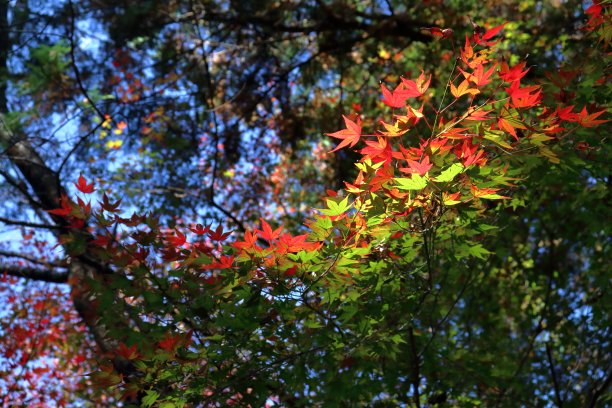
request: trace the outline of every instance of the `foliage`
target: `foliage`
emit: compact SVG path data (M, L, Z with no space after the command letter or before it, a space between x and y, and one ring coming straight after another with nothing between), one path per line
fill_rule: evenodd
M257 209L236 213L235 206L251 192L267 206L303 206L315 202L314 194L294 195L296 189L331 163L326 156L301 167L312 144L298 136L283 153L282 125L263 148L264 164L253 166L236 152L249 144L248 136L231 140L228 133L264 126L259 117L243 122L233 117L250 111L228 111L211 89L197 99L211 112L210 131L198 141L182 139L180 129L194 124L187 105L173 111L164 103L136 109L140 101L163 89L182 89L191 72L162 66L153 81L130 51L158 39L148 31L176 38L156 25L173 11L149 1L141 10L131 8L111 18L116 43L132 44L114 54L113 96L123 103L125 121L99 111L111 90L86 91L74 60L74 47L37 47L31 58L53 61L52 71L31 71L22 86L46 110L44 74L74 69L72 80L45 79L80 88L93 130L82 139L88 155L99 155L77 178L71 193L54 183L36 184L32 175L50 176L32 150L33 139L19 138L4 121L1 134L7 157L29 183L21 192L41 205L58 245L67 253L63 264L37 256L45 253L43 238L38 253L21 259L65 270L71 300L92 337L85 339L80 328L64 327L76 317L48 306L69 296L60 290L46 296L44 303L33 302L41 293L8 313L21 319L19 325L2 324L2 332L46 341L18 350L12 341L2 341L4 358L13 362L6 374L19 370L35 373L28 349L37 349L37 358L87 349L88 356L62 360L57 372L68 372L87 359L95 371L84 379L113 403L167 407L233 405L329 406L342 405L405 406L482 406L543 405L595 406L611 399L605 392L610 381L609 306L604 300L609 278L609 227L601 222L609 196L608 152L603 129L610 85L604 56L609 50L609 10L597 3L586 10L588 20L579 33L580 54L570 45L541 60L559 58L559 68L545 77L521 55L524 40L513 23L479 26L461 34L443 26L414 31L412 36L427 38L437 63L417 74L386 78L380 86L381 99L355 99L341 129L316 142L314 151L331 150L345 161L356 158L352 179L339 189L327 182L328 190L316 210L290 219L268 215L249 227L238 220L256 218ZM206 188L170 184L148 178L182 175L178 168L198 143L214 160L203 168ZM154 211L139 188L174 188L175 199L197 190L191 198ZM227 222L196 223L198 213L181 215L191 200L206 200L217 219L225 217ZM226 30L254 11L248 5L232 4L235 14L206 10ZM33 404L44 402L44 397L28 395L19 381L37 381L20 374L7 389L8 398ZM291 12L278 9L273 21L254 13L267 36L274 25L296 29ZM268 107L277 120L302 124L280 99ZM19 285L10 276L56 276L7 266L4 289ZM229 205L218 205L215 195L228 179L239 186L224 195ZM369 64L347 69L343 80L358 83ZM98 158L114 159L123 172L113 179ZM193 57L197 65L209 46L201 36ZM372 23L361 14L372 12L359 4L353 25ZM58 343L55 334L70 337L68 350L50 351ZM162 47L164 64L179 60L175 49ZM267 54L250 57L283 61L273 48ZM333 17L342 12L336 2L324 7ZM152 13L155 18L138 27L133 22ZM77 165L70 153L58 168ZM324 21L320 25L319 51L324 50ZM27 327L33 314L48 321ZM380 48L377 59L389 60L390 51ZM389 1L390 24L399 19ZM319 105L319 121L332 111ZM205 88L216 84L207 73ZM24 227L37 228L41 223L23 223ZM230 221L244 233L230 231ZM203 70L213 72L205 58ZM105 176L95 182L88 174ZM271 186L262 180L273 174ZM316 13L309 4L302 12ZM228 160L220 165L221 150ZM12 173L2 174L9 184Z

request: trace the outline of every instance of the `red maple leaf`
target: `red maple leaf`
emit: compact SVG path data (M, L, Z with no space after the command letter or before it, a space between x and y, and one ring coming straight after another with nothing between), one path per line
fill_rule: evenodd
M408 164L409 168L400 168L400 171L407 173L415 173L423 176L430 170L433 165L430 163L429 156L425 156L420 162L418 161L407 159Z
M218 241L223 241L233 232L231 231L224 233L221 225L219 225L214 232L209 230L208 234L211 240Z
M173 351L176 347L179 342L180 338L180 337L167 334L164 339L160 340L158 344L162 349L168 352Z
M95 191L93 181L91 184L87 184L87 180L84 178L82 174L79 177L79 178L77 183L74 183L78 190L82 192L82 193L89 194L94 192Z
M210 229L210 227L209 226L205 227L201 224L196 224L196 226L188 229L198 235L203 235L207 233Z
M366 147L362 148L359 152L364 156L362 160L371 159L377 163L382 161L389 165L392 161L392 150L391 146L384 137L377 137L377 141L366 141Z
M360 118L357 118L357 122L355 122L343 115L346 127L347 128L333 133L328 133L325 135L344 140L331 152L336 151L346 146L353 147L359 140L361 136L361 122Z
M488 30L481 36L479 32L474 33L473 40L479 45L487 46L491 46L497 43L496 41L489 42L489 40L497 35L503 28L507 23L507 22L504 23L489 30Z
M600 116L607 111L605 109L600 111L589 114L585 106L582 111L577 114L577 120L580 125L584 127L594 127L601 124L608 122L610 120L596 120L596 118Z
M281 235L278 247L281 253L284 252L289 252L296 253L303 250L306 251L311 251L320 248L321 244L317 242L307 242L308 235L305 234L296 236L292 236L286 233Z
M410 80L404 79L406 78L401 78L402 82L407 93L408 97L418 97L424 94L428 88L431 81L431 75L426 79L423 70L420 75L416 81Z
M120 343L118 348L116 351L117 354L122 357L128 360L132 360L135 359L139 357L139 353L138 353L136 344L130 347L127 347L123 342L121 343Z
M183 246L186 242L186 236L177 230L176 231L176 235L167 237L166 240L170 245L174 247L178 247Z
M510 68L506 62L502 62L501 65L500 70L498 74L501 79L507 82L513 82L519 80L525 76L531 68L524 69L527 62L523 61Z
M537 85L533 85L527 86L520 88L520 81L514 81L509 88L505 88L506 92L510 95L511 99L511 105L516 108L527 108L532 107L540 103L541 99L541 87Z
M272 230L271 226L263 219L261 217L262 230L256 230L255 232L259 234L262 238L270 242L275 239L279 237L282 230L282 227L277 228L276 230Z
M246 249L250 249L261 250L262 248L256 245L258 237L257 233L255 232L246 231L244 234L244 241L240 242L236 242L231 245L236 248L245 250Z
M392 92L383 84L381 84L381 89L383 94L383 98L382 102L388 106L394 108L401 108L405 106L407 99L411 96L409 91L405 89L403 83L400 83Z
M62 195L60 201L61 207L56 209L48 210L47 211L48 213L61 216L66 216L70 215L73 209L68 197L63 194Z
M122 200L121 199L113 203L110 202L108 197L105 192L103 195L103 201L100 203L102 208L106 211L111 212L117 212Z
M202 265L202 269L206 270L213 269L227 269L232 268L234 261L234 255L230 256L222 255L218 260L217 262L212 262L214 263Z
M478 64L472 73L466 72L460 68L458 68L467 80L473 82L477 87L484 86L492 81L489 79L497 65L495 64L485 72L483 64Z

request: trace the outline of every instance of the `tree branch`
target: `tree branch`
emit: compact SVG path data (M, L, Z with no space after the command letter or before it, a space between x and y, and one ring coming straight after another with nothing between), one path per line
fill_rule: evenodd
M68 264L57 262L51 262L43 261L35 257L24 254L19 253L10 251L0 250L0 255L7 257L14 257L19 258L41 265L48 267L51 266L55 267L66 268Z
M0 222L11 225L16 225L33 228L57 229L58 229L62 228L61 227L54 225L37 223L25 221L18 220L14 220L9 218L4 217L0 217Z
M11 276L52 283L61 283L63 284L68 282L68 272L61 272L49 269L44 269L24 266L8 265L0 264L0 273L5 273Z
M612 370L610 370L600 386L598 387L594 387L591 399L589 403L589 408L596 408L598 401L604 394L609 387L612 382Z
M550 371L553 383L556 398L558 407L561 408L563 407L563 402L561 396L558 382L556 374L554 367L552 352L549 342L546 342L546 352Z

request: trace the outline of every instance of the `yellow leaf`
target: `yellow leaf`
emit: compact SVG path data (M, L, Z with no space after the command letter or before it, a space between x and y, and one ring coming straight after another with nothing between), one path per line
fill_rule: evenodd
M109 140L105 145L108 150L114 149L115 150L119 149L122 146L123 142L122 140L116 139L114 140Z

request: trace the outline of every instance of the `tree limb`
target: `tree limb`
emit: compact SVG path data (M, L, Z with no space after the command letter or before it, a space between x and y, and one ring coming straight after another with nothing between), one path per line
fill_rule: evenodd
M50 269L44 269L24 266L8 265L0 264L0 273L6 273L7 275L39 281L42 281L52 283L67 283L69 275L68 272L61 272Z
M33 256L26 255L21 253L3 250L0 250L0 255L7 257L14 257L19 258L41 265L48 267L51 266L55 267L66 268L67 264L60 262L51 262L43 261Z

